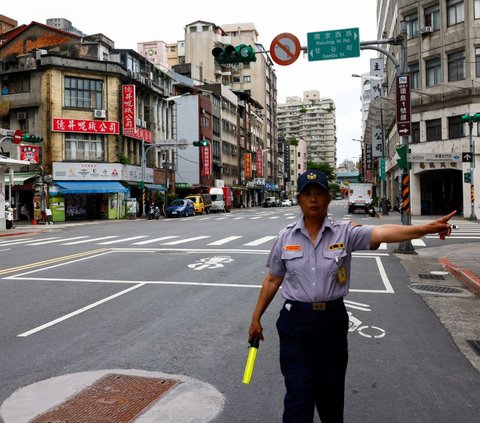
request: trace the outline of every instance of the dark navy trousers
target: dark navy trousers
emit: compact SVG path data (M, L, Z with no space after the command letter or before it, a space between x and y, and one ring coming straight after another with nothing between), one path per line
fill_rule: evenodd
M311 308L296 306L294 302L289 311L286 307L287 301L280 313L277 323L277 328L280 340L280 362L281 370L285 380L286 390L283 419L283 423L309 423L313 421L315 406L322 423L343 423L345 377L348 359L348 346L347 342L348 324L348 315L342 300L331 307L327 306L325 310L315 310Z

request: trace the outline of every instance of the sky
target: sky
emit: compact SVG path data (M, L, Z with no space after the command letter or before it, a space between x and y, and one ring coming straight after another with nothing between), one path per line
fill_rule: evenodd
M184 26L198 20L212 22L217 25L253 22L259 35L257 40L268 51L275 36L286 32L295 35L303 46L307 46L307 33L348 28L359 28L360 41L376 40L376 0L339 0L335 1L247 0L232 2L217 0L145 0L129 3L110 0L84 0L77 2L61 0L46 0L40 4L37 0L7 1L0 8L0 14L16 20L21 24L28 24L33 21L45 23L47 18L66 18L77 28L86 34L102 33L114 41L117 49L136 49L138 42L159 40L169 43L184 39ZM286 103L286 97L295 96L303 97L303 91L318 90L321 97L333 98L336 108L337 142L337 165L346 159L357 161L360 154L360 143L351 139L361 139L361 79L351 75L369 73L369 59L377 56L374 50L362 50L359 58L315 61L310 62L302 54L293 64L286 66L275 65L277 77L278 104Z

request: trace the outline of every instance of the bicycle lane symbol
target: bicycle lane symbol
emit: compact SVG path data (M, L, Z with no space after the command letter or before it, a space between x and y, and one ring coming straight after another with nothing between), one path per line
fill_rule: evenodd
M379 327L375 326L364 325L362 321L354 316L353 316L352 312L348 311L349 321L349 332L353 332L357 331L361 336L372 339L378 339L383 338L386 334L385 330ZM351 308L363 311L371 311L369 304L364 304L346 300L344 305L348 308Z

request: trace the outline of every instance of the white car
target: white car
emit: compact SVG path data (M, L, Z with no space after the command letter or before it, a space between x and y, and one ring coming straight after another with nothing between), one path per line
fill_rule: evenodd
M283 199L281 203L282 208L284 206L292 206L292 201L289 199Z

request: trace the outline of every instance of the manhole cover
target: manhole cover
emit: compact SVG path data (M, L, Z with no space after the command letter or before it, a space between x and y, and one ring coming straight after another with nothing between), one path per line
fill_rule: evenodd
M127 423L133 421L141 412L153 402L164 395L178 384L176 380L124 375L120 374L107 374L88 387L46 412L34 418L30 423L49 423L56 422L61 423L76 422L102 423L106 422Z
M443 275L435 274L420 274L418 275L420 279L438 280L445 280L444 276Z
M444 286L431 285L427 285L413 284L415 285L411 285L412 289L422 291L433 292L437 293L452 294L462 293L465 292L461 289L456 288L452 287Z

